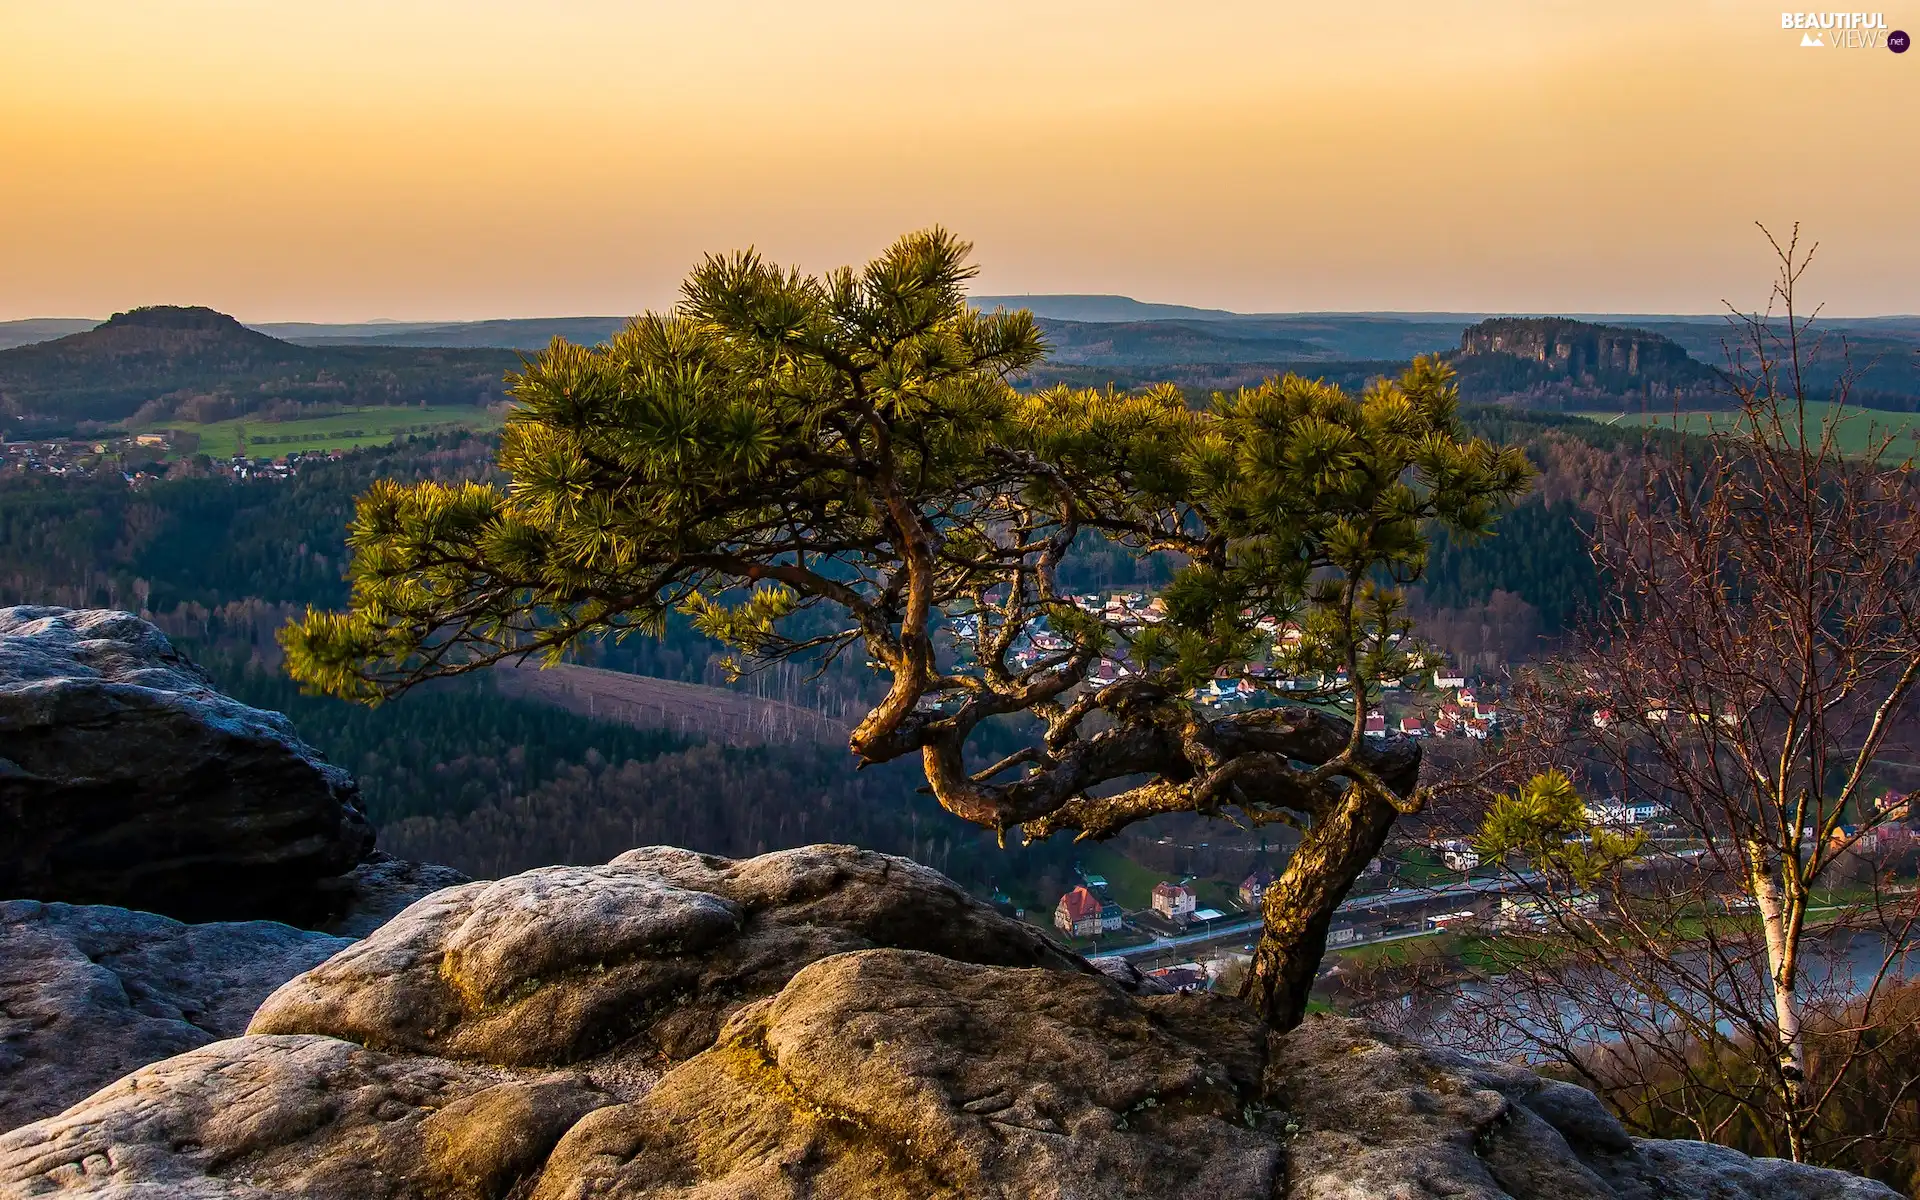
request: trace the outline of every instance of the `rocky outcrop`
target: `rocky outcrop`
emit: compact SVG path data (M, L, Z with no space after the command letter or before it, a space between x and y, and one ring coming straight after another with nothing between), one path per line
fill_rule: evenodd
M515 1080L495 1071L432 1059L395 1057L321 1037L263 1037L219 1042L137 1071L59 1117L0 1136L0 1196L89 1195L145 1200L306 1197L375 1200L392 1197L500 1196L515 1176L538 1168L560 1136L584 1114L609 1099L569 1078Z
M318 883L352 870L373 848L373 832L359 808L354 781L299 739L286 718L227 698L153 626L125 612L17 607L0 610L0 897L117 905L198 921L268 917L303 922L319 920L332 899Z
M0 903L0 1130L51 1115L136 1068L241 1032L262 1000L286 980L321 963L349 943L343 939L268 922L186 925L158 915L107 907L15 901Z
M1565 1200L1891 1200L1898 1195L1883 1185L1851 1175L1773 1159L1756 1159L1706 1143L1633 1139L1592 1092L1520 1068L1417 1046L1352 1019L1319 1016L1274 1043L1266 1075L1267 1097L1288 1113L1289 1197L1298 1200L1342 1200L1354 1196L1458 1197L1467 1200L1558 1198Z
M1464 330L1459 351L1449 356L1465 397L1476 400L1521 400L1533 403L1585 403L1614 408L1630 400L1677 399L1702 403L1726 402L1728 396L1724 378L1713 368L1691 357L1682 346L1663 336L1648 331L1607 326L1565 318L1506 318L1487 319Z
M1491 318L1469 327L1462 334L1460 355L1501 353L1559 368L1572 378L1592 379L1609 375L1706 380L1714 373L1669 338L1646 331L1594 324L1565 318Z
M592 1113L560 1140L533 1194L542 1200L599 1196L666 1196L679 1186L717 1196L1158 1196L1189 1188L1219 1200L1271 1197L1284 1171L1283 1144L1245 1104L1258 1093L1261 1034L1250 1019L1194 1025L1230 1044L1221 1056L1184 1026L1185 1004L1143 1005L1102 978L1029 969L980 968L910 951L869 951L835 956L804 969L778 996L737 1013L714 1048L667 1073L645 1098Z
M1143 995L1126 971L1099 972L917 865L845 848L816 847L737 862L660 849L635 852L604 868L555 868L439 893L273 996L245 1037L201 1047L134 1073L57 1116L0 1136L0 1196L413 1197L567 1198L1144 1197L1200 1193L1212 1200L1373 1197L1889 1200L1895 1193L1853 1177L1683 1143L1635 1141L1589 1093L1516 1069L1422 1049L1351 1020L1321 1016L1276 1039L1237 1001L1209 995Z
M564 1065L622 1048L632 1058L676 1060L707 1048L732 1010L778 991L803 966L832 954L883 946L930 951L959 961L1086 972L1084 963L1029 926L1002 916L936 872L907 860L846 847L820 846L735 861L669 848L636 849L601 867L546 867L498 881L471 883L434 894L323 966L287 984L263 1005L250 1026L253 1033L324 1033L381 1048L520 1067Z

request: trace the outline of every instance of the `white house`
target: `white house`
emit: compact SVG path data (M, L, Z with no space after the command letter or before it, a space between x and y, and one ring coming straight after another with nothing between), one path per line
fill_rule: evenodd
M1609 796L1599 802L1587 802L1584 806L1586 818L1594 825L1606 827L1637 826L1658 818L1665 812L1663 806L1648 800L1628 802L1617 796Z
M1197 896L1193 890L1183 885L1163 881L1153 888L1151 904L1152 910L1165 918L1183 926L1191 919L1197 908Z

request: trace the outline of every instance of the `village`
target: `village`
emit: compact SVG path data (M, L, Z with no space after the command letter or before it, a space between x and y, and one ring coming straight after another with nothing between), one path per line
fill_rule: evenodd
M165 431L98 437L53 437L0 441L0 471L18 474L40 474L53 477L103 477L118 474L130 486L138 487L164 476L211 475L240 480L290 480L302 465L316 461L336 461L342 457L342 451L294 451L274 458L240 454L218 459L190 453L192 438Z
M1415 674L1383 683L1381 703L1364 715L1364 736L1382 740L1392 733L1415 738L1462 738L1485 741L1501 730L1501 685L1468 677L1447 665L1443 654L1418 647L1407 654ZM1289 674L1283 665L1296 656L1305 635L1298 625L1265 616L1254 624L1265 644L1265 657L1221 667L1212 680L1188 694L1195 702L1224 713L1291 703L1337 702L1348 696L1349 680L1343 667L1328 675ZM1164 600L1135 590L1107 594L1091 593L1072 596L1074 606L1122 633L1165 621ZM1042 619L1014 640L1007 663L1014 671L1025 671L1071 648L1067 640L1050 630ZM1136 671L1123 647L1098 660L1088 673L1087 685L1100 688L1128 677ZM946 627L947 641L961 664L971 661L978 623L973 615L953 617Z

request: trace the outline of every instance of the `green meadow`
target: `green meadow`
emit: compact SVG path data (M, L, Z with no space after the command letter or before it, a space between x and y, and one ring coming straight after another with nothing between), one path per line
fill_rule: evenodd
M227 459L243 451L250 457L277 458L290 453L341 450L388 443L409 435L443 434L459 430L487 431L501 427L504 413L470 406L432 406L428 407L365 407L319 417L277 421L243 418L203 424L166 421L156 427L198 435L199 443L187 452L176 446L175 453L204 453L216 459Z
M1865 452L1868 446L1891 434L1892 438L1883 457L1898 461L1920 453L1920 413L1891 411L1848 406L1843 413L1827 402L1810 402L1807 406L1806 429L1817 431L1828 422L1838 419L1838 440L1843 452L1854 456ZM1730 428L1736 414L1726 410L1631 413L1585 412L1573 414L1601 424L1677 428L1685 432L1700 433Z

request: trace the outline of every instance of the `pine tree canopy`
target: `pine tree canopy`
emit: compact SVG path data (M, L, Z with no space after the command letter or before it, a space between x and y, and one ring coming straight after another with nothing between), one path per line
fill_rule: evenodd
M676 610L753 661L855 652L881 672L889 690L851 735L853 753L870 763L919 752L936 798L954 813L999 830L1103 836L1157 812L1238 809L1252 822L1325 823L1346 803L1414 809L1418 749L1362 740L1362 719L1380 684L1412 668L1400 587L1420 578L1432 523L1464 537L1482 534L1531 477L1521 453L1462 435L1449 369L1430 358L1358 395L1291 375L1192 407L1170 386L1130 394L1063 387L1023 394L1008 381L1046 353L1030 313L975 313L966 302L970 246L937 228L903 238L867 266L813 277L771 266L752 251L707 259L687 280L672 312L642 316L602 348L555 342L517 374L499 461L508 485L378 484L361 499L351 528L350 608L309 614L282 633L295 678L331 693L375 702L424 679L534 652L554 659L584 639L657 632ZM1089 610L1058 590L1055 570L1084 536L1178 563L1151 619ZM1319 702L1208 716L1188 694L1217 677L1270 689L1276 676L1308 683L1286 697ZM963 752L981 722L1010 713L1037 717L1032 744L996 765L971 770ZM1118 680L1089 683L1103 661L1127 666Z

